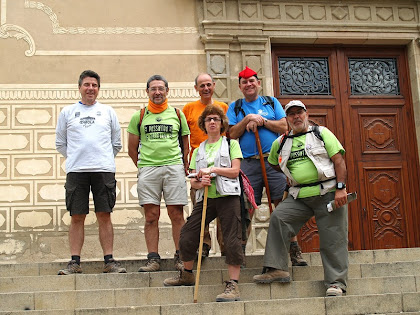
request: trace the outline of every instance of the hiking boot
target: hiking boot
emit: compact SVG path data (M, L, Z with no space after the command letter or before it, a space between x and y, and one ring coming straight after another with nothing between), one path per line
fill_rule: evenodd
M195 284L195 278L193 273L187 272L183 270L181 270L178 275L178 276L170 278L165 279L163 283L165 287L166 286L191 286Z
M296 245L291 245L289 252L290 257L292 264L292 266L306 266L308 265L306 261L302 258L302 254L300 246L298 244Z
M271 268L267 268L269 269L259 275L255 275L253 278L254 282L259 283L269 283L276 282L287 283L291 281L289 272L277 269Z
M183 263L180 258L179 253L175 253L174 256L174 261L175 269L179 271L181 271L185 268L184 267Z
M153 259L148 259L148 260L145 266L139 268L138 272L155 272L160 270L160 259L156 258L151 258Z
M238 285L235 281L231 280L229 281L225 281L226 285L224 292L221 294L217 295L216 300L216 302L225 302L240 301L240 297Z
M326 292L326 296L342 296L343 294L343 290L339 287L335 285L331 285L327 290Z
M74 260L72 260L68 263L67 268L60 270L59 269L58 275L66 275L73 274L82 273L82 270L80 265L75 262L77 261Z
M127 272L125 268L123 267L122 266L120 262L113 260L115 259L110 259L108 263L104 265L103 273L125 273Z

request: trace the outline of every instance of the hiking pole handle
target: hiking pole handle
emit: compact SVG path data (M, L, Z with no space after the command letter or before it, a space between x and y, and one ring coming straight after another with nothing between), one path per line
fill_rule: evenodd
M259 153L261 168L263 176L265 186L266 190L266 193L269 205L270 213L270 214L273 212L271 200L267 175L265 164L264 156L263 155L261 143L258 131L258 128L256 128L255 133L256 142Z
M203 203L202 216L201 225L200 236L199 251L198 255L197 268L195 284L194 293L194 303L197 303L198 293L200 275L201 269L202 255L202 251L204 239L204 234L206 215L207 206L208 194L208 187L210 186L205 186L204 189L204 196Z

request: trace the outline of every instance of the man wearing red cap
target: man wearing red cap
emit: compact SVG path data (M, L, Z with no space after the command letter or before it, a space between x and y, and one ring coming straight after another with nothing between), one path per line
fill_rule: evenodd
M263 97L259 95L261 84L256 72L248 67L239 73L239 88L244 95L244 99L231 103L228 110L227 115L230 127L229 130L230 137L239 140L244 159L241 163L241 169L246 174L250 181L255 193L255 202L260 206L264 183L259 153L254 132L258 129L262 151L265 161L271 199L275 206L282 200L283 194L286 187L286 178L284 174L276 171L268 165L267 158L273 142L279 135L285 133L287 129L286 115L281 105L276 98L268 97ZM291 241L290 254L293 266L307 266L306 262L301 256L301 251L297 243L296 236Z

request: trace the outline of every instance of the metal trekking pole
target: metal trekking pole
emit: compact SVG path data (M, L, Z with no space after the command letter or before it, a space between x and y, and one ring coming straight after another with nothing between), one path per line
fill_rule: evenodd
M208 187L210 186L205 186L204 191L204 196L202 214L201 226L200 237L199 249L197 267L196 278L195 282L194 297L194 303L197 303L198 291L200 274L201 268L202 256L202 252L204 236L204 232L206 216L207 205L208 193Z
M266 193L269 205L270 213L270 215L273 211L272 207L270 194L268 180L266 171L265 162L263 154L260 140L258 130L257 128L255 131L255 134L256 142L259 153L261 168L263 176L265 187L266 189Z

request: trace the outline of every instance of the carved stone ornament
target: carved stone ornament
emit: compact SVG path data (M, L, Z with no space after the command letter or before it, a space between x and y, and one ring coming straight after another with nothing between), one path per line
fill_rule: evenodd
M0 26L0 38L6 39L9 38L14 38L17 40L23 40L28 43L29 47L29 49L25 51L25 55L29 57L34 55L36 50L35 43L31 35L23 28L16 25L10 24L5 24Z

